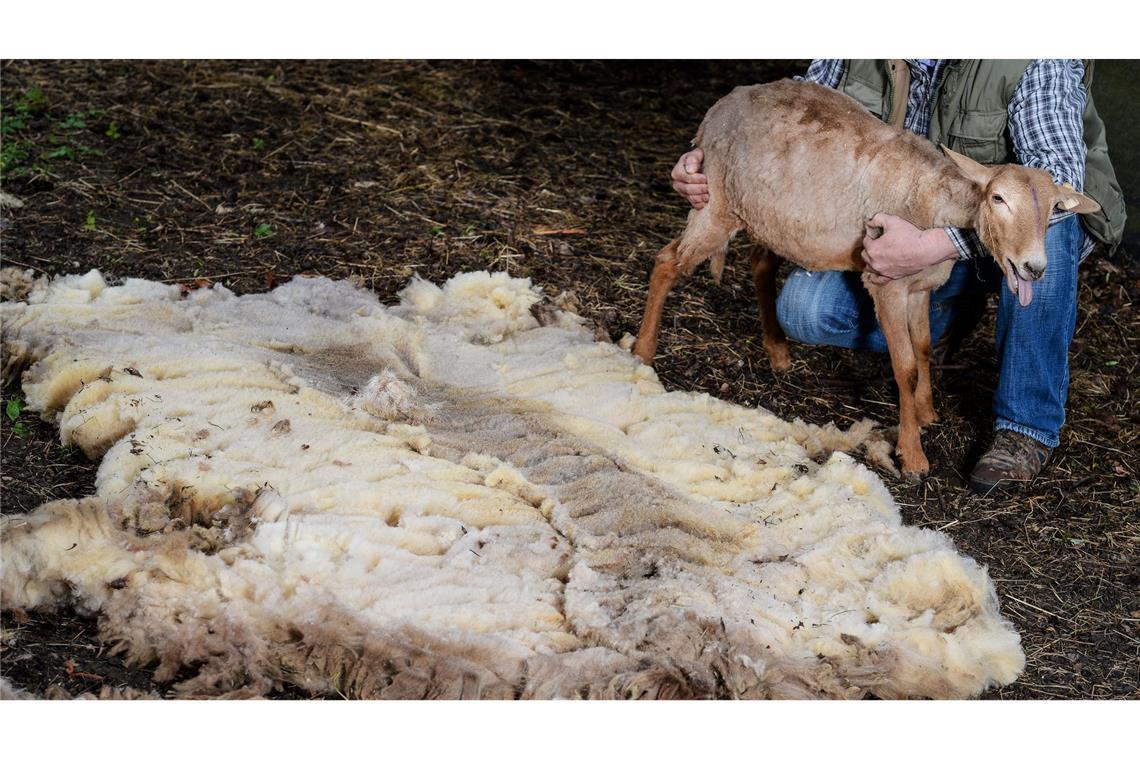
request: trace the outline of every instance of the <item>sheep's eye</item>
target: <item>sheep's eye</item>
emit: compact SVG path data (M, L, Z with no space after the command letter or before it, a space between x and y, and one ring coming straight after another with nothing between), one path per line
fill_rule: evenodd
M996 204L1004 204L1004 198L998 194L994 194L992 197L992 201Z

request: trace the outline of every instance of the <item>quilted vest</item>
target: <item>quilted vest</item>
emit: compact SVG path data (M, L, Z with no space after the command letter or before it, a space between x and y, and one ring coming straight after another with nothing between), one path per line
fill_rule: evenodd
M1009 101L1030 60L963 60L950 63L933 96L929 139L984 164L1016 162L1007 125ZM1084 139L1087 149L1083 192L1101 204L1101 212L1082 216L1085 227L1095 239L1113 248L1121 241L1125 220L1125 206L1122 193L1108 154L1104 125L1096 110L1091 92L1092 62L1086 60L1084 85L1088 94L1083 115ZM894 85L887 60L847 60L838 89L857 100L885 122L891 118Z

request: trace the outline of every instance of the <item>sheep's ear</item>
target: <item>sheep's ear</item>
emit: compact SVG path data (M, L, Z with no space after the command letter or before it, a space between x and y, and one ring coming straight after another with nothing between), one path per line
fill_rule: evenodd
M1057 199L1055 203L1056 207L1063 210L1072 210L1079 214L1097 213L1101 208L1100 204L1094 200L1075 190L1070 184L1066 183L1058 189Z
M955 163L964 176L983 187L991 180L995 173L995 168L985 166L965 156L951 150L943 144L941 148L948 158Z

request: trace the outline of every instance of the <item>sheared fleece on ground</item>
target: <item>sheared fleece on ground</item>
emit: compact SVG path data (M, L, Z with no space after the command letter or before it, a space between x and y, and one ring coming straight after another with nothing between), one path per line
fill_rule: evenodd
M62 440L101 460L93 497L48 503L29 515L3 517L3 606L24 609L63 605L98 615L101 636L134 662L158 662L157 675L188 695L258 695L282 683L358 697L893 697L965 697L1013 680L1024 666L1018 636L1003 618L987 572L937 532L906 527L881 479L842 451L885 446L866 423L845 431L793 422L701 394L664 391L655 374L619 346L596 339L579 317L548 302L525 280L481 272L458 275L441 287L415 280L388 309L352 282L300 277L265 294L238 297L221 286L190 291L138 279L113 287L93 273L38 282L25 301L2 304L6 373L22 371L28 405L59 423Z

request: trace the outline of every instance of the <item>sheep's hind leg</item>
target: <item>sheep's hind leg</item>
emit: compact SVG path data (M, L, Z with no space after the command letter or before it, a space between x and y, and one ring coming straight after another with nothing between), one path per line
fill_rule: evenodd
M921 445L915 398L918 370L908 326L908 295L905 289L888 285L882 287L872 286L868 287L874 300L876 312L888 347L895 379L899 389L899 427L896 453L900 461L903 475L913 479L923 476L929 471L929 463Z
M670 242L657 254L656 261L651 277L645 310L633 352L646 364L652 364L656 351L662 311L666 297L679 278L688 275L700 264L719 254L723 256L729 242L739 229L735 222L717 216L711 206L691 214L689 223L682 236Z
M751 256L751 265L753 281L757 296L763 345L773 371L785 371L790 368L790 358L786 337L778 321L776 314L776 279L781 259L775 254L763 246L757 245L753 250Z
M917 376L915 391L915 402L917 423L921 426L929 425L938 421L938 415L934 408L929 362L930 358L931 340L929 314L930 290L917 290L909 293L907 316L909 333L915 356Z
M678 264L677 248L680 238L675 238L657 254L655 263L650 279L649 291L645 308L637 339L633 347L633 351L646 365L651 365L656 351L661 316L665 300L680 275Z

